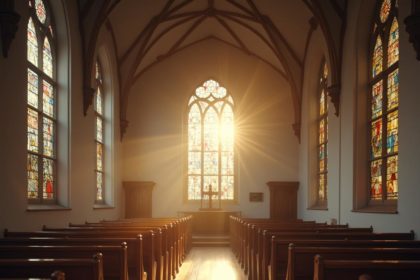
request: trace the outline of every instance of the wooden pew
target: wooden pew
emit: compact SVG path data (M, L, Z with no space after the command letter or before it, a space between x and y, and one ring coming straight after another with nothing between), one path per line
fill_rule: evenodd
M295 247L327 247L368 248L382 247L383 248L420 248L420 241L412 240L284 240L273 238L272 240L270 264L268 268L266 267L263 269L269 270L270 278L273 279L285 279L286 275L288 260L288 250L290 244L293 243ZM277 277L273 277L273 275L280 275Z
M314 259L317 254L322 255L325 259L338 260L342 259L345 260L420 260L420 248L359 248L323 247L296 247L292 244L290 244L288 254L288 260L286 280L293 280L297 279L302 280L309 280L313 279L314 272L313 270ZM283 279L274 274L272 279Z
M65 275L66 279L89 280L103 280L103 264L102 255L100 253L93 255L93 258L61 259L0 259L0 278L49 278L54 271L62 271Z
M352 232L348 233L344 232L336 233L322 233L300 232L279 232L263 231L262 249L263 255L261 268L268 267L270 260L272 238L282 239L287 240L329 240L414 240L414 232L412 231L408 233L364 233ZM263 271L264 279L268 279L268 275Z
M118 238L53 238L49 237L45 238L44 237L16 238L6 238L0 239L0 246L40 246L44 245L53 246L118 246L124 241L127 245L127 261L128 271L130 279L135 279L140 280L145 279L143 261L142 238L141 234L135 238L126 238L122 239Z
M49 258L58 259L68 258L72 259L85 258L89 258L97 253L101 253L103 257L104 271L103 271L105 279L113 279L128 280L127 251L127 245L124 241L120 246L112 246L80 245L76 246L62 245L57 246L55 245L10 245L0 246L0 259L19 259L32 258L45 259Z
M405 260L326 260L321 255L316 255L314 263L314 280L351 280L358 279L359 275L367 274L371 276L373 280L410 280L419 279L420 271L420 261L416 260L415 261Z
M107 238L117 238L125 242L127 238L136 238L140 233L141 235L143 247L142 253L143 259L143 271L147 274L147 278L153 280L157 279L156 272L160 270L162 265L159 258L155 256L156 248L157 247L159 251L161 247L159 232L149 231L142 231L141 233L132 231L131 232L119 231L87 231L83 232L77 231L72 232L70 231L45 231L23 232L14 232L6 229L3 235L7 238L12 237L50 237L73 238L88 238L92 239ZM155 237L159 237L159 240Z

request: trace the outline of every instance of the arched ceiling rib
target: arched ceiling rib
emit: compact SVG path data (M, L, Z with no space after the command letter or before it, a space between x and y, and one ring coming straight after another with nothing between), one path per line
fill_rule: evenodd
M300 127L300 117L302 76L308 37L308 32L312 32L309 21L313 16L317 17L321 13L315 14L313 6L317 4L318 0L176 0L103 0L99 1L87 0L78 0L80 13L84 15L81 20L81 30L86 29L84 38L89 38L90 33L95 35L95 26L103 24L105 18L108 31L112 31L119 64L119 71L122 101L121 119L125 120L125 102L132 86L149 69L172 55L198 43L202 44L210 40L216 40L255 57L268 64L283 78L289 81L295 114L295 128ZM330 4L336 12L340 10L346 0L329 0ZM89 24L90 15L95 15L91 21L95 24ZM85 49L89 49L89 44L85 42ZM99 15L93 11L100 9ZM298 128L295 133L299 134Z

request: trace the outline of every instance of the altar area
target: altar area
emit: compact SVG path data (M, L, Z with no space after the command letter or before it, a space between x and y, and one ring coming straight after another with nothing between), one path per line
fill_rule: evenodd
M179 212L180 216L189 215L193 215L192 226L192 230L193 234L210 235L227 235L229 232L229 216L233 215L238 216L241 214L237 211L211 210L200 210L196 211L191 211Z

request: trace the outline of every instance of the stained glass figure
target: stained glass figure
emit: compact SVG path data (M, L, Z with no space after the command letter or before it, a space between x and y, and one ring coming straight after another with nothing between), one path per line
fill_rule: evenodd
M394 112L388 114L387 129L387 154L393 154L398 152L398 111L392 111Z
M372 100L371 104L372 108L372 119L374 119L382 115L383 101L382 103L383 95L383 82L381 79L380 81L373 85L372 92Z
M398 116L399 112L398 108L399 104L399 70L398 66L399 54L399 29L397 17L398 11L397 1L387 0L381 0L377 8L372 37L376 42L371 51L373 75L370 84L372 89L370 101L371 110L370 129L370 201L374 201L394 200L398 198L398 161L399 141Z
M381 175L382 167L382 160L379 159L371 162L371 166L370 177L371 178L370 193L371 199L375 200L382 199L382 173Z
M94 101L95 119L95 133L96 155L96 167L95 171L96 177L96 181L95 192L96 190L95 201L98 203L104 203L104 171L104 149L105 151L104 142L104 121L105 123L104 114L104 107L103 88L102 73L101 66L97 60L95 64L95 69L96 89Z
M34 72L32 70L28 69L28 104L36 109L38 108L38 75Z
M390 66L399 60L399 31L398 22L396 18L394 18L391 27L389 36L388 49L388 67Z
M42 0L35 0L35 4L36 14L41 23L45 23L47 16L46 8Z
M27 173L28 179L28 195L27 193L28 198L34 199L38 198L38 181L39 183L38 176L38 168L39 170L38 163L38 156L32 154L28 154L27 163L27 169L28 175Z
M399 72L398 68L392 72L388 77L388 84L387 93L388 105L387 107L388 111L398 107L399 103L398 97L399 95Z
M46 199L53 199L54 197L54 161L50 159L44 158L43 159L43 198Z
M378 35L376 39L375 48L374 46L373 60L372 73L373 77L377 76L378 74L382 72L383 66L383 49L381 37Z
M54 155L54 128L54 122L50 119L44 116L43 121L43 136L44 148L43 146L44 155L49 157L53 157Z
M197 200L201 199L201 193L209 190L209 185L213 186L211 190L218 194L213 194L212 199L218 199L219 193L221 199L230 200L234 199L234 125L233 100L226 90L213 80L209 80L195 90L195 94L189 99L188 128L188 200Z
M388 157L387 162L386 188L387 198L390 199L397 199L398 197L398 156L391 156L393 157Z
M54 117L55 100L53 91L53 87L51 84L44 80L43 83L43 112L47 115L51 117Z
M318 131L317 148L318 152L317 163L318 161L317 180L316 186L317 190L316 195L317 200L316 202L318 206L325 206L327 199L327 178L328 170L327 165L328 159L327 155L328 141L328 110L327 89L328 75L329 71L325 61L321 69L319 82L318 105L319 106L317 124L318 122Z
M51 48L48 38L45 38L44 42L43 51L43 71L50 77L52 77L53 65L52 57Z
M39 138L38 140L39 134L39 124L38 113L32 109L28 108L28 151L34 152L37 153L39 152Z
M380 10L380 14L379 14L381 22L384 23L387 19L390 13L391 7L391 0L383 0Z
M32 63L33 65L38 66L38 45L37 32L36 32L34 23L32 18L29 18L27 30L27 55L28 61Z

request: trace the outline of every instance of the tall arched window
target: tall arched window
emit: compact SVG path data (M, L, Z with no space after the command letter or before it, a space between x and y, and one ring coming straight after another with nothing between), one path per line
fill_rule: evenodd
M96 182L95 195L95 203L104 203L104 105L103 90L102 71L100 65L98 61L96 61L95 68L95 75L96 87L94 100L95 120L95 135L96 157L96 163L95 174Z
M318 125L318 142L317 149L318 153L317 188L317 200L316 202L317 206L326 206L327 202L327 188L328 182L327 178L328 168L327 161L328 163L328 106L327 93L328 71L327 65L324 61L322 68L321 67L318 101L318 117L317 121Z
M29 18L27 26L27 58L28 62L27 77L27 149L28 153L27 158L27 174L28 178L27 195L30 203L55 203L57 196L56 189L57 175L57 160L56 156L57 130L57 95L55 75L56 67L54 34L55 36L54 23L50 7L47 0L29 0Z
M399 56L399 45L398 8L396 0L382 0L377 2L377 7L374 19L371 54L372 64L371 76L370 115L370 182L369 186L370 202L374 204L384 202L388 200L396 200L398 197L398 121L399 91L399 70L398 66Z
M212 191L218 191L222 200L233 200L235 197L234 179L235 181L234 166L234 103L232 97L227 93L226 89L222 87L214 80L208 80L201 86L197 88L194 95L189 99L188 108L188 194L188 200L197 200L201 199L201 191L209 191L209 186L212 185Z

